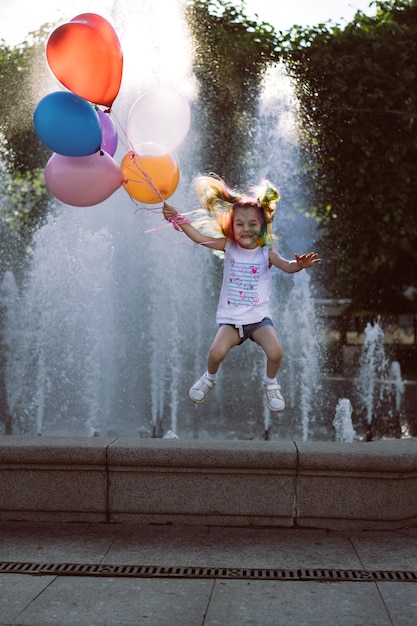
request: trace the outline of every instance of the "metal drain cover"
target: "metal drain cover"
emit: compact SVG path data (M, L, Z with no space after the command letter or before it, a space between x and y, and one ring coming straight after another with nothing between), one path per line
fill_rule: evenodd
M374 582L417 582L417 572L412 571L346 570L313 568L287 569L272 568L266 569L256 568L201 567L132 565L102 564L52 563L17 562L0 562L0 573L13 573L33 575L79 576L124 577L145 578L201 578L293 581Z

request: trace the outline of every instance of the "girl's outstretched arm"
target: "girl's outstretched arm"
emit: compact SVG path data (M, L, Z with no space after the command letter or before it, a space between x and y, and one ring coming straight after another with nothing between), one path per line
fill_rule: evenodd
M166 220L170 221L186 234L192 241L199 244L213 249L224 250L226 241L224 237L217 238L205 235L192 225L188 220L184 219L180 211L164 202L163 209L163 215Z
M304 269L309 268L320 262L320 260L317 253L311 252L307 254L297 255L299 254L294 254L294 260L288 260L284 258L275 250L270 250L269 257L270 264L288 273L294 273Z

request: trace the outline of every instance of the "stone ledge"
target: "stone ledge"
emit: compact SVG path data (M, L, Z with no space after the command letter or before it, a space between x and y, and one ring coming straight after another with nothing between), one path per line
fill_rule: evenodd
M296 518L299 526L310 527L323 527L335 529L393 529L401 527L417 525L417 439L364 443L341 444L325 442L297 443L299 454L297 480L297 507Z
M249 526L292 526L337 529L393 529L417 524L417 439L345 444L325 442L271 442L138 439L39 437L1 436L0 441L0 520L122 522Z

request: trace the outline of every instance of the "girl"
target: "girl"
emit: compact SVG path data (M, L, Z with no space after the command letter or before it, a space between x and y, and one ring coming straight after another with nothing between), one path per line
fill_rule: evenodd
M191 400L198 404L203 402L216 383L219 366L232 348L243 343L248 338L260 345L266 356L266 372L262 382L268 406L271 411L281 411L286 407L276 377L281 364L282 350L272 322L268 304L272 266L291 274L321 262L316 253L294 255L294 260L285 260L273 247L272 223L276 203L279 199L279 193L267 180L262 187L254 188L254 196L243 196L231 189L220 179L213 175L197 177L194 182L199 199L220 232L218 237L204 234L201 221L201 228L197 228L176 209L164 202L163 215L178 230L182 230L193 242L224 253L224 272L216 318L219 327L208 353L207 370L191 388L189 394Z

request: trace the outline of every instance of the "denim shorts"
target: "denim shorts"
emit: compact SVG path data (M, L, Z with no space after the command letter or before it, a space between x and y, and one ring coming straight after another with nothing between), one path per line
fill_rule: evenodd
M250 324L242 325L241 326L233 324L227 323L220 323L218 327L226 326L230 326L238 329L241 339L240 344L243 343L247 339L251 339L253 342L252 334L258 329L265 326L273 326L273 323L270 317L264 317L262 321Z

